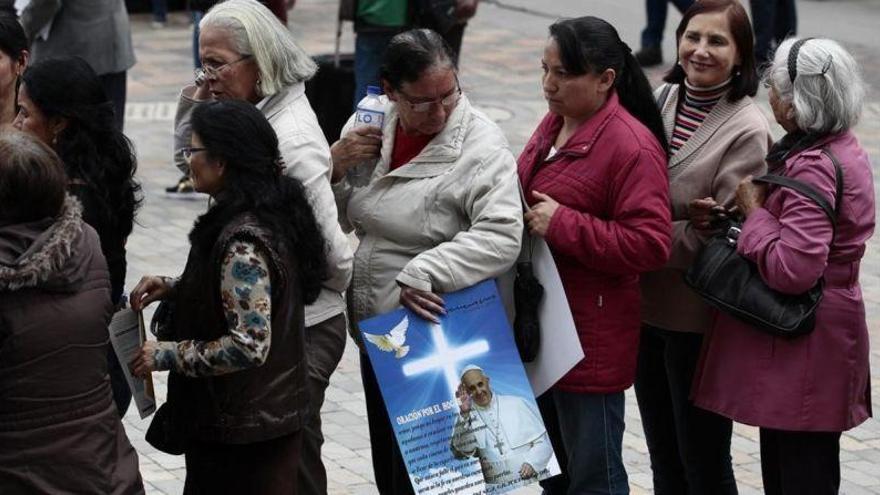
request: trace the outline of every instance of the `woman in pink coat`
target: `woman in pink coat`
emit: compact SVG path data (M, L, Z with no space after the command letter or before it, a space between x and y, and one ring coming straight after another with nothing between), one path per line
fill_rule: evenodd
M800 294L824 278L824 296L816 313L815 329L809 335L788 339L774 337L724 314L719 314L704 349L701 368L692 391L696 405L743 423L760 426L762 473L766 494L837 494L840 480L839 447L840 433L860 424L871 415L868 331L859 280L859 263L875 225L874 187L868 156L850 130L860 114L865 91L855 60L837 43L826 39L787 40L778 49L767 77L775 120L789 133L771 148L768 158L770 171L810 184L837 210L836 230L818 204L789 188L755 186L748 178L737 189L737 203L746 218L738 244L739 253L755 263L767 285L783 293ZM839 206L835 196L837 181L832 156L836 158L843 173L843 188Z

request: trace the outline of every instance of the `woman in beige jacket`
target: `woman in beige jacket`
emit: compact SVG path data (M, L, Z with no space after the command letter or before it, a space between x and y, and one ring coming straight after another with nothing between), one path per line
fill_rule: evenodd
M705 0L694 4L685 14L677 30L678 63L664 79L668 82L655 91L670 144L669 175L673 230L672 253L666 268L642 275L642 331L635 387L652 464L655 494L736 494L737 490L730 459L731 420L694 407L688 396L704 334L712 322L712 310L683 283L683 275L708 236L701 228L707 219L691 217L688 210L692 200L715 202L726 208L732 207L737 184L747 175L760 175L766 167L764 161L770 140L768 122L751 98L757 90L752 31L745 11L736 0Z
M382 130L366 127L343 130L343 138L331 147L334 187L343 227L355 232L360 242L354 257L354 272L348 300L352 330L362 320L403 305L430 321L444 312L439 294L459 290L497 276L511 267L518 255L523 227L515 160L500 129L462 95L448 48L438 34L427 30L410 30L394 37L386 51L381 78L388 101ZM375 476L379 493L412 494L410 480L397 446L368 357L360 356L366 398ZM345 175L352 166L371 159L370 181L363 187L355 187Z

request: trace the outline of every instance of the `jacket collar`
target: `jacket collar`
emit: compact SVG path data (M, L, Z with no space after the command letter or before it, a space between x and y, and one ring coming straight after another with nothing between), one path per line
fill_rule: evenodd
M287 107L300 97L304 97L305 93L305 85L302 81L283 88L276 93L263 99L254 106L259 110L270 120L277 114Z
M599 138L603 131L620 107L619 98L616 92L612 91L608 98L595 114L582 124L557 152L554 158L567 155L574 156L582 156L586 155ZM555 118L551 120L553 134L547 134L548 138L556 137L563 124L563 117L554 114Z
M412 161L388 173L389 166L392 155L399 116L396 104L390 103L383 128L383 138L381 158L376 167L377 173L384 177L419 178L438 176L453 168L458 162L463 152L464 141L473 118L473 109L466 95L462 94L458 103L449 117L445 126Z
M57 219L10 225L0 227L0 291L11 291L43 285L48 281L63 283L77 281L82 274L78 268L86 256L77 256L75 252L79 244L83 227L81 219L81 204L69 194L65 200L62 211Z
M603 131L613 116L617 114L620 104L616 92L612 92L608 99L598 111L578 128L575 132L547 163L567 156L575 158L585 156L599 139ZM546 115L540 125L536 134L534 147L527 159L526 169L522 172L520 178L525 184L529 183L540 163L543 163L562 127L564 120L562 116L551 112Z
M668 167L671 169L679 165L699 149L732 117L743 108L749 105L751 101L748 97L741 98L735 102L730 102L725 94L718 102L694 133L676 153L669 158ZM680 84L672 86L666 101L662 106L661 113L667 140L670 140L674 129L679 97Z

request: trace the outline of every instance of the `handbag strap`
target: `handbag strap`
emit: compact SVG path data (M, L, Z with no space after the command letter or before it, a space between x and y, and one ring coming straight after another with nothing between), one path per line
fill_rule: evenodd
M531 262L533 253L533 246L532 237L528 230L528 227L524 225L524 230L523 237L525 242L528 242L528 257L527 261ZM518 187L521 203L523 213L527 213L531 209L528 204L522 185L518 179L517 180Z
M832 227L836 232L836 224L837 218L840 208L843 191L843 176L842 169L835 155L828 148L824 148L820 151L828 156L835 168L836 181L835 200L835 206L833 210L827 200L813 187L801 181L780 175L767 174L753 180L756 182L762 182L790 188L799 192L813 201L821 207L832 223Z
M668 83L665 83L663 88L661 92L656 99L656 103L659 110L663 110L662 109L666 102L669 94L671 90L672 84Z

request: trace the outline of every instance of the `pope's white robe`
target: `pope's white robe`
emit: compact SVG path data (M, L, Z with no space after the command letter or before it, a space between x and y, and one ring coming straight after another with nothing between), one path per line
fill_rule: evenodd
M524 463L529 464L537 474L545 469L553 453L551 445L539 413L525 400L516 396L493 395L490 403L485 408L474 404L466 419L460 413L453 428L452 441L452 450L456 457L468 457L476 455L479 459L486 484L510 483L520 479L519 473Z

